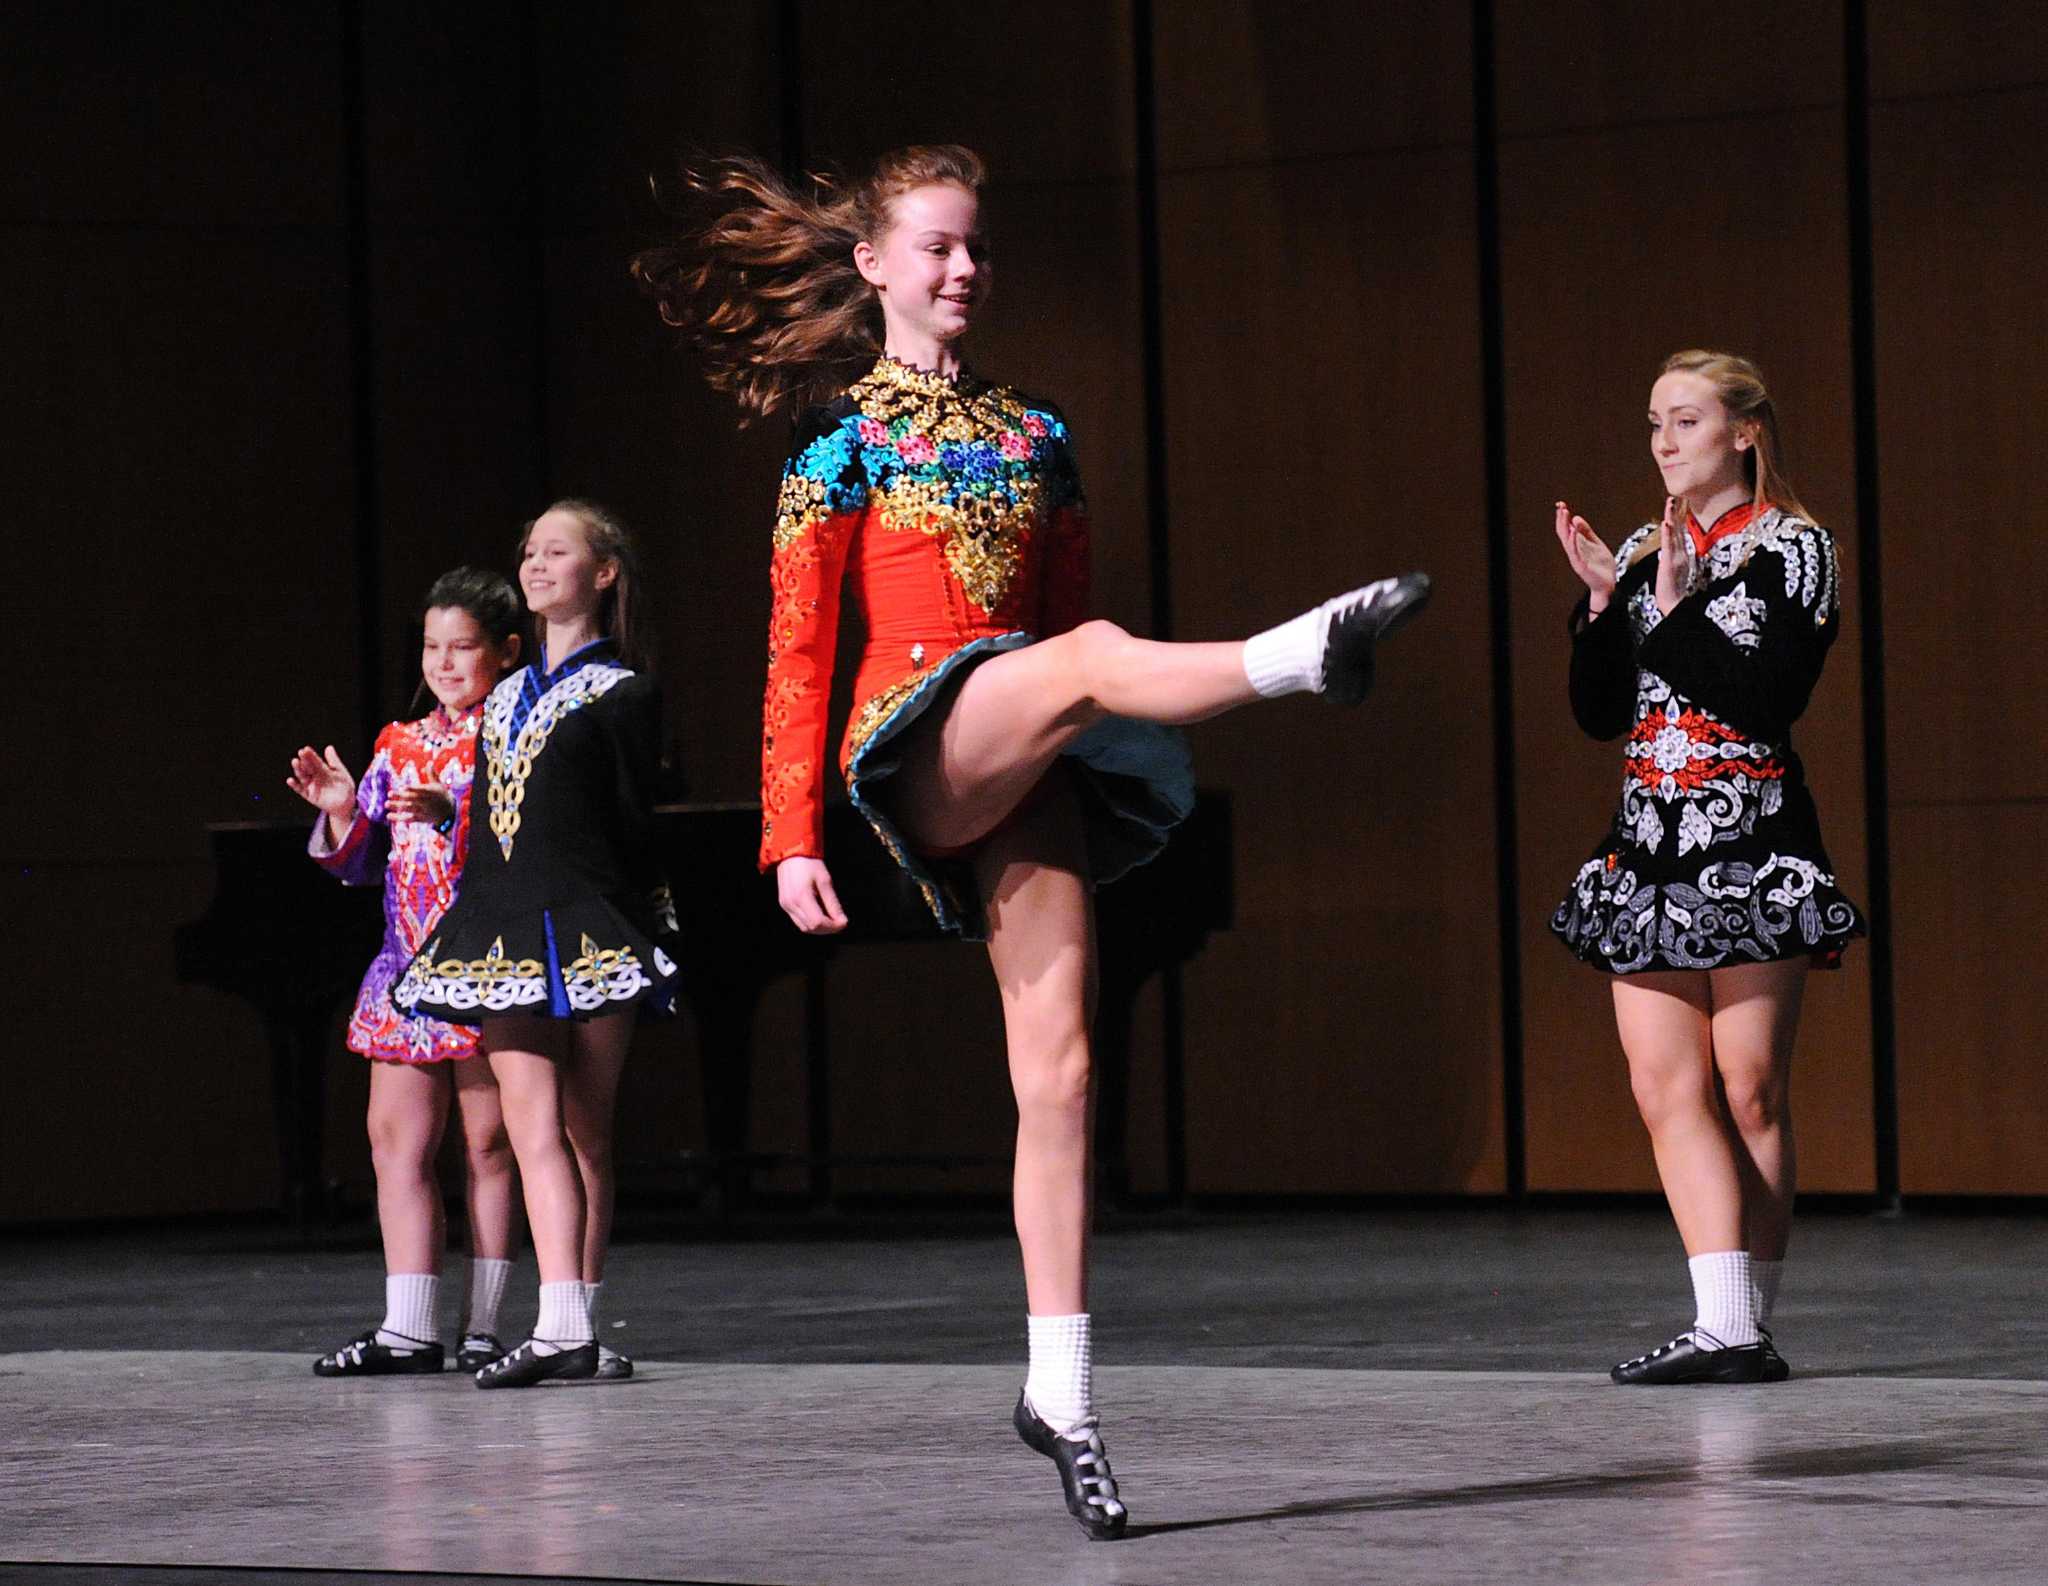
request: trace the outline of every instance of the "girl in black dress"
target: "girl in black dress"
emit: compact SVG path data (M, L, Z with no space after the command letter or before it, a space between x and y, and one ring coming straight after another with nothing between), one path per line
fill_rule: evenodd
M1651 449L1668 493L1661 523L1644 524L1612 554L1584 519L1557 502L1556 535L1586 591L1572 617L1571 703L1580 726L1600 740L1628 734L1620 810L1553 917L1552 928L1578 957L1611 974L1617 1023L1662 1183L1689 1258L1697 1307L1693 1328L1611 1372L1616 1383L1781 1381L1789 1372L1767 1329L1788 1239L1796 1173L1788 1072L1809 965L1832 966L1863 921L1837 885L1792 736L1840 625L1834 541L1808 517L1783 474L1775 413L1759 372L1746 358L1692 350L1666 360L1650 396Z
M635 669L633 552L625 530L603 508L563 500L532 522L522 544L519 581L538 630L538 658L497 685L485 705L471 804L474 837L458 899L405 973L393 1000L414 1012L481 1027L481 1040L499 1084L540 1270L540 1313L532 1338L476 1374L479 1387L522 1386L552 1378L629 1376L631 1361L595 1343L593 1315L609 1242L614 1184L611 1145L615 1097L637 1010L670 1013L678 991L673 910L652 849L652 807L660 741L660 709L652 680Z

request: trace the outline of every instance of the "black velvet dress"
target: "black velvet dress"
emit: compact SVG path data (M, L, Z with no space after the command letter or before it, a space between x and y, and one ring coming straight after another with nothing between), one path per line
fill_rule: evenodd
M1654 596L1658 552L1629 567L1628 559L1658 527L1647 524L1627 541L1616 559L1626 570L1602 615L1589 621L1584 597L1572 618L1571 706L1581 727L1598 740L1627 735L1621 801L1613 823L1553 915L1552 928L1577 957L1611 973L1705 969L1809 955L1828 964L1865 928L1856 907L1839 891L1791 731L1811 695L1838 627L1838 577L1833 541L1824 529L1771 506L1756 514L1744 506L1699 535L1694 587L1667 615L1659 613Z
M550 672L532 664L501 681L486 701L471 792L470 852L455 901L397 984L393 1001L414 1013L471 1025L494 1013L524 1012L560 1018L589 1018L629 1008L671 1013L679 989L674 912L654 851L652 809L660 740L660 704L652 681L620 664L608 639L576 651Z

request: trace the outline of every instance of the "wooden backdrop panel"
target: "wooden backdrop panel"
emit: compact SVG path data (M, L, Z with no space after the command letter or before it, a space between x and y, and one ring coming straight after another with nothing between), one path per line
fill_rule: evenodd
M1160 8L1161 202L1174 590L1178 638L1241 636L1373 576L1424 566L1439 579L1433 608L1387 648L1376 696L1353 716L1301 700L1254 708L1194 729L1198 772L1237 801L1237 930L1214 940L1186 977L1190 1184L1203 1193L1459 1192L1504 1187L1494 843L1473 189L1464 16L1449 6L1430 13L1425 39L1382 51L1355 19L1248 5Z
M2048 1096L2037 998L2024 982L2031 972L2022 946L2039 940L2040 866L2025 856L2039 855L2048 839L2048 807L2036 802L1893 810L1896 916L1901 1182L1907 1194L2048 1194Z
M1619 792L1619 745L1587 742L1569 718L1565 618L1578 587L1551 536L1552 503L1564 497L1612 544L1662 506L1641 413L1658 362L1680 346L1725 346L1758 357L1779 400L1794 479L1843 552L1848 620L1796 740L1810 771L1836 871L1853 897L1864 877L1859 639L1854 623L1855 538L1841 114L1837 108L1774 113L1766 118L1708 110L1700 119L1558 131L1573 122L1538 90L1562 80L1559 51L1584 49L1569 80L1609 85L1590 101L1619 122L1674 107L1625 94L1626 84L1662 78L1666 24L1631 8L1590 6L1539 15L1533 8L1506 8L1500 29L1502 238L1514 592L1513 627L1517 770L1525 796L1519 826L1528 1169L1533 1190L1644 1190L1657 1181L1629 1091L1605 983L1566 954L1547 929L1551 912L1611 818ZM1804 1186L1868 1191L1873 1180L1866 963L1853 952L1846 973L1814 984L1802 1030L1797 1078ZM1817 33L1797 59L1768 68L1811 87L1838 79ZM1688 182L1676 200L1673 174L1689 162L1742 169L1744 180Z
M2048 116L2048 27L2038 7L1985 4L1950 17L1885 6L1872 13L1873 147L1880 487L1884 512L1888 762L1891 793L1901 1182L1907 1194L2048 1194L2048 1086L2041 1033L2008 983L2039 936L2038 901L2048 880L2041 838L2048 755L2034 720L2033 686L2048 658L2033 592L2048 575L2033 418L2048 395L2040 354L2048 333L2039 287L2038 238L2048 217L2048 164L2039 133Z

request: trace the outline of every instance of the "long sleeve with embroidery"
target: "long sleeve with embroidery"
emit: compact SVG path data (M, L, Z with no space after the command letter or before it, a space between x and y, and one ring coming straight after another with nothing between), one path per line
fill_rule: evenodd
M842 598L852 598L865 620L867 639L854 683L854 707L839 759L842 770L879 724L950 656L968 645L1009 635L1040 638L1067 631L1089 615L1088 528L1066 425L1053 407L966 375L950 380L885 358L840 398L801 417L779 491L771 561L772 603L763 717L761 869L793 856L821 857L827 716Z
M1633 646L1619 586L1600 615L1590 615L1590 597L1582 594L1569 621L1573 642L1569 676L1569 697L1577 725L1591 737L1604 742L1623 735L1632 723L1635 701L1635 671Z
M1783 738L1806 707L1838 628L1835 548L1825 529L1807 525L1801 532L1758 547L1740 569L1713 581L1681 602L1643 638L1640 653L1642 664L1725 722L1759 739Z

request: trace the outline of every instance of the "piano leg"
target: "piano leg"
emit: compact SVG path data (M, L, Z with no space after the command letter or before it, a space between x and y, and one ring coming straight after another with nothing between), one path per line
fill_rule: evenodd
M707 1153L711 1164L711 1189L721 1214L742 1209L751 1196L750 1125L753 1028L763 985L743 973L694 975L686 994L699 1031Z
M330 1011L318 1014L267 1015L264 1022L272 1059L272 1097L280 1171L282 1206L296 1228L303 1229L315 1215L325 1215L327 1199L323 1182L325 1081L324 1058L329 1035Z

